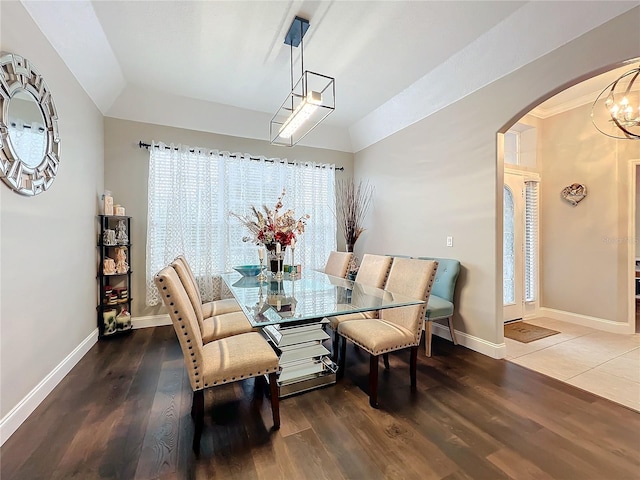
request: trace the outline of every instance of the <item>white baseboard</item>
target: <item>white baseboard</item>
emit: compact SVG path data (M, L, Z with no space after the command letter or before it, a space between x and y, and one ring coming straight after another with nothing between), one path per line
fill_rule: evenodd
M163 315L159 315L136 317L132 318L132 328L135 329L154 327L159 326L172 325L171 319L167 313Z
M504 342L500 344L493 343L457 330L456 329L455 333L458 344L477 352L495 359L501 359L506 357L506 345ZM432 327L432 334L451 341L451 337L448 326L433 322Z
M18 428L70 371L82 358L98 340L98 330L97 328L87 337L34 388L10 411L0 421L0 445L2 445Z
M619 334L631 334L635 333L635 326L625 322L616 322L600 318L544 307L539 308L539 316L544 317L548 317L557 320L580 325L603 331Z

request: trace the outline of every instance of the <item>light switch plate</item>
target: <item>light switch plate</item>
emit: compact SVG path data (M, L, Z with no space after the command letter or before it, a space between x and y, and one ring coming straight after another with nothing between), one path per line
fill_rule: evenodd
M451 236L447 236L446 239L446 246L448 247L452 247L453 245L453 237Z

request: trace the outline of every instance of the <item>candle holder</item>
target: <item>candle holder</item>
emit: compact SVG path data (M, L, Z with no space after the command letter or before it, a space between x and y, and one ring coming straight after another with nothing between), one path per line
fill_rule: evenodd
M291 246L291 265L290 276L294 278L298 276L297 268L294 259L295 246Z
M283 277L282 266L283 254L281 251L280 253L276 253L278 264L278 266L277 271L274 277L277 280L281 280Z
M265 274L264 273L264 268L265 268L263 264L264 262L264 258L260 257L262 258L259 258L260 266L260 272L258 276L257 275L257 279L259 283L263 283L267 281L267 278Z

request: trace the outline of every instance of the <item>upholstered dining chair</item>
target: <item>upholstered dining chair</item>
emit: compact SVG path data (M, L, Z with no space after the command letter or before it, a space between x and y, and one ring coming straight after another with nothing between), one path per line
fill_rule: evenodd
M400 258L394 258L385 287L387 291L423 300L422 304L380 310L378 319L361 319L341 322L338 327L338 332L344 339L341 345L340 360L340 371L344 372L346 364L346 340L350 340L370 354L369 391L370 405L376 409L378 405L378 370L379 356L394 351L407 348L411 348L410 363L410 377L412 391L416 388L417 353L422 331L422 326L429 297L438 264L434 261Z
M364 254L355 279L357 283L378 288L383 288L387 279L393 258L388 256L375 255L371 254ZM339 324L344 321L378 317L377 311L371 311L327 317L329 321L329 327L334 331L333 340L333 349L332 353L334 362L338 361L339 339L340 337L337 332Z
M204 304L213 306L207 308L207 313L213 313L213 315L205 315L201 297L193 273L183 257L178 257L171 265L175 270L190 300L196 316L204 345L215 340L253 331L255 331L235 300L231 299L232 303L227 300L215 301ZM221 307L217 306L218 302L226 302Z
M280 425L278 390L277 386L278 356L264 338L257 332L244 333L203 344L196 316L190 299L175 269L168 265L155 275L154 281L161 295L163 302L169 313L182 350L193 394L191 414L195 422L195 430L193 444L194 452L199 453L200 441L204 420L204 389L253 377L268 375L269 379L273 423L274 429L278 429Z
M453 344L458 345L453 324L454 304L454 295L456 284L460 271L460 262L455 259L428 257L419 257L417 258L428 260L434 260L438 262L438 266L427 308L425 319L425 352L426 356L431 357L432 351L431 347L432 333L432 326L435 321L443 320L447 320L448 327Z
M193 289L193 300L197 299L201 305L204 318L227 313L241 311L241 308L235 299L231 298L211 301L206 303L203 303L194 273L184 255L178 255L171 264L181 263L186 270L186 277L188 277Z
M347 274L350 263L353 257L353 252L345 252L331 251L323 272L333 276L345 278Z

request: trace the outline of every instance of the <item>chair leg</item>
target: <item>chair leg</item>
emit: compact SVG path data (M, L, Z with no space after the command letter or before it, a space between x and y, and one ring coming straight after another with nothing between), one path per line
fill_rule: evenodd
M452 316L448 318L448 323L451 337L454 345L456 345L458 344L456 338L453 323L453 318Z
M377 398L378 390L378 366L379 360L377 355L370 354L370 361L369 384L369 388L370 406L374 408L378 408L378 402Z
M388 370L390 369L389 362L389 355L388 353L384 353L383 356L383 361L385 369Z
M277 431L280 427L279 399L279 395L277 383L277 372L269 373L269 379L271 402L272 413L273 421L273 429Z
M416 380L417 360L418 346L411 347L410 366L411 389L415 391L417 383Z
M191 413L195 423L195 427L193 443L193 451L198 455L200 451L200 442L203 429L204 417L204 390L198 390L193 392L193 397Z
M340 343L339 365L338 366L337 379L341 379L344 375L346 367L346 355L347 339L343 337Z
M432 322L426 319L425 324L425 353L427 357L431 357L432 353L431 352L432 328Z
M333 332L333 337L332 352L333 360L335 363L339 363L339 357L338 353L340 340L340 337L336 329Z

